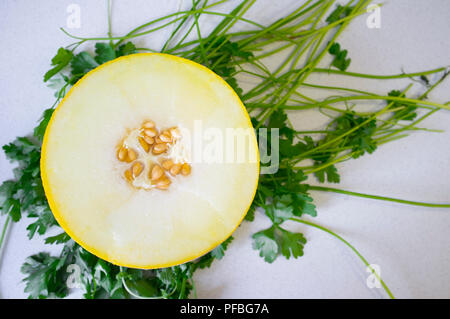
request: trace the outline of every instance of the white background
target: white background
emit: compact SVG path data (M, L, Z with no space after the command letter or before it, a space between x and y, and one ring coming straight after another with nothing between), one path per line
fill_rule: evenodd
M354 244L369 261L380 266L382 276L397 298L450 298L450 210L406 206L327 193L313 192L319 215L314 221L330 228ZM279 259L272 264L265 263L251 247L251 234L268 226L268 219L260 213L254 223L243 223L234 234L235 239L222 261L214 263L211 269L199 271L195 276L199 297L212 298L378 298L386 296L381 289L367 289L365 268L347 247L326 234L303 225L289 225L290 229L303 231L308 240L303 258L295 260ZM43 110L54 103L53 91L42 82L43 75L49 68L49 61L59 47L73 43L58 28L66 25L66 8L71 3L80 4L82 29L69 30L74 34L88 36L107 35L106 1L4 0L0 3L0 93L0 145L6 144L18 136L30 134ZM403 70L411 72L449 65L450 59L450 1L390 0L381 10L381 29L366 28L365 17L353 22L339 39L342 46L347 49L352 60L349 71L380 74L395 74ZM450 202L450 132L441 133L416 133L406 139L382 146L374 154L339 165L342 181L339 187L356 191L431 202ZM60 248L44 245L42 238L27 240L25 227L30 223L25 219L10 228L0 264L0 298L25 298L20 267L27 256L43 250L56 253ZM179 1L135 1L113 0L113 33L119 36L140 24L178 9ZM246 16L265 24L275 20L299 5L295 0L269 1L259 0ZM316 83L342 85L384 93L392 89L403 89L407 81L388 82L366 81L347 78L333 79L323 75L314 77ZM299 128L319 128L321 122L313 111L294 115L294 124ZM425 121L422 126L446 130L450 123L450 112L442 111ZM450 100L450 78L430 95L433 100L444 102ZM13 167L1 153L0 158L0 181L11 178ZM158 36L148 37L138 43L157 47L168 34L163 32ZM180 6L188 8L190 1L186 1ZM80 296L76 290L72 296Z

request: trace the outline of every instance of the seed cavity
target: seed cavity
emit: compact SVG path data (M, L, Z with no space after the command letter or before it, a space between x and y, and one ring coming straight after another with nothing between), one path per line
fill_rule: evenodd
M174 178L179 175L186 176L190 175L191 171L191 166L187 163L181 163L173 158L167 153L174 144L183 137L178 127L173 127L165 129L159 131L154 121L150 120L145 120L141 126L133 131L128 136L117 149L116 157L119 162L123 162L127 167L123 172L124 179L130 183L134 188L149 190L154 189L167 190L174 181Z

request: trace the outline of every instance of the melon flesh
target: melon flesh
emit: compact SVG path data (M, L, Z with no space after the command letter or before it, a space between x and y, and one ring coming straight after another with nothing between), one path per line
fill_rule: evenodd
M43 146L41 168L44 188L53 213L58 222L69 235L84 248L99 257L118 265L145 269L171 266L192 260L208 252L229 237L243 219L253 199L258 181L259 161L250 158L243 162L219 163L207 163L190 158L192 170L190 176L174 177L168 190L147 190L134 188L123 177L123 165L116 158L117 146L131 130L138 127L147 119L152 119L160 128L179 127L193 133L196 120L201 122L203 129L252 128L249 117L237 95L221 78L206 68L187 60L164 54L135 54L109 62L90 72L73 87L55 111L47 129ZM257 143L253 131L249 139L249 150L257 153Z

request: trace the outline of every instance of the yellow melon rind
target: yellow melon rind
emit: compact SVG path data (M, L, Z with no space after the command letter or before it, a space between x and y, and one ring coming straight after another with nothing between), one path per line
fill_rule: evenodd
M226 81L209 69L190 60L175 56L161 53L138 53L131 55L127 55L105 63L91 71L78 81L70 90L62 100L49 121L44 137L42 147L42 153L40 165L42 182L49 205L55 218L58 223L71 238L82 247L99 258L107 260L116 265L132 268L149 269L153 269L173 266L191 261L207 253L216 247L232 234L242 221L251 205L251 200L249 206L244 212L238 224L229 234L226 238L215 243L206 249L184 259L166 263L147 265L137 265L124 263L111 257L100 251L90 246L77 237L63 217L62 213L58 211L56 203L50 187L48 178L46 174L47 170L45 165L46 161L46 152L49 132L51 131L53 122L56 115L65 101L76 87L80 85L87 76L100 70L106 66L119 60L127 59L131 59L137 55L162 55L205 70L216 77L234 94L238 101L247 118L249 127L252 127L252 123L244 105L238 96ZM257 167L258 171L257 178L252 197L252 201L256 193L258 183L260 166L259 163L259 152L257 152ZM255 148L257 149L256 136L254 140Z

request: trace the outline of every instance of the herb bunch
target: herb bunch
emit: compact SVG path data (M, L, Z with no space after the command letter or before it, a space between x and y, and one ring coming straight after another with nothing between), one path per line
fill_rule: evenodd
M106 62L122 56L140 52L163 52L187 58L207 66L227 81L240 97L248 110L255 128L279 129L280 168L273 174L261 175L254 201L245 219L252 222L260 211L273 223L270 227L253 234L253 246L264 260L271 263L280 256L297 258L303 255L303 248L307 241L304 234L287 230L282 224L289 221L301 223L327 232L352 249L365 264L370 265L353 246L331 230L303 219L303 215L316 216L317 212L310 191L324 191L432 207L450 207L450 204L431 204L352 192L335 188L309 185L311 175L319 182L339 183L341 179L336 164L372 153L382 144L405 137L412 131L425 130L418 124L441 109L450 109L449 102L443 104L429 101L428 94L445 79L449 71L445 68L409 74L404 73L384 76L347 72L351 59L348 53L336 40L351 21L366 12L367 0L350 1L345 5L336 4L333 0L307 1L285 17L265 26L243 17L256 0L242 0L229 14L212 10L225 1L210 3L205 0L193 0L192 8L145 23L121 37L112 36L110 19L108 37L81 38L62 31L77 41L59 50L51 60L51 68L44 76L44 81L57 91L55 104L45 111L40 122L31 137L20 137L3 148L8 159L17 164L13 180L5 181L0 187L0 205L2 214L8 214L0 242L0 247L10 220L17 222L23 217L32 218L27 230L30 240L37 234L45 236L50 229L59 227L52 215L43 191L39 165L42 139L49 120L56 106L70 88L89 71ZM29 257L22 266L29 298L66 297L69 293L70 265L78 265L81 272L76 286L83 289L85 298L185 298L196 295L193 275L196 270L210 267L214 261L223 257L232 237L199 259L178 266L148 271L120 267L109 263L87 252L62 231L59 235L46 237L46 244L63 244L59 257L41 253ZM369 92L347 87L332 87L310 82L309 77L314 73L386 80L411 77L412 83L403 90L396 89L384 94ZM323 130L302 131L295 128L290 122L287 110L303 110L314 109L328 117L328 123ZM174 29L160 49L137 47L132 40L170 27ZM205 36L201 31L199 18L209 16L222 17L216 27ZM287 57L275 70L269 69L265 63L269 57L287 53ZM319 100L306 95L301 88L308 88L323 92L327 97ZM408 98L408 92L417 81L425 89L422 95ZM246 91L239 85L242 76L254 78L255 85ZM77 51L81 44L95 42L94 52ZM248 31L233 31L238 21L251 27ZM359 107L358 102L369 102L376 107L376 111L368 111L366 106ZM384 282L379 278L388 295L394 297ZM330 65L324 65L324 56L331 59ZM430 74L439 78L433 82L429 78Z

